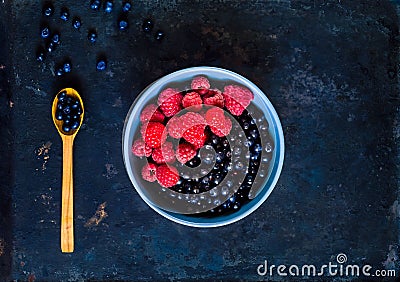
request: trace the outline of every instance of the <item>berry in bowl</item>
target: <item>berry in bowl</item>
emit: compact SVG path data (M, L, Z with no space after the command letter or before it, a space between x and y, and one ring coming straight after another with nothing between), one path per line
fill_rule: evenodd
M284 142L282 129L278 116L271 103L260 89L247 79L231 71L212 67L195 67L178 71L161 78L146 88L137 98L129 110L125 123L123 134L123 155L126 169L132 183L143 200L158 213L171 220L184 225L199 227L216 227L232 223L245 217L257 209L268 197L276 184L282 168L284 155Z

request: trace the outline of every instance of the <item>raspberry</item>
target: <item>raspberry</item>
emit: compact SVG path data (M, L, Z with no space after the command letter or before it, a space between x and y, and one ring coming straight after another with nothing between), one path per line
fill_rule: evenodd
M197 149L203 147L207 138L206 134L205 133L205 124L198 124L189 128L183 133L182 137L187 141L193 145Z
M140 119L142 123L145 123L150 121L159 122L163 122L165 117L164 116L155 104L148 104L143 110L140 116Z
M224 98L222 94L219 90L209 90L207 94L203 97L204 104L216 106L222 108L224 107Z
M174 116L168 121L167 125L167 129L170 136L174 138L181 138L182 136L183 131L182 130L180 119L178 116Z
M174 186L179 180L179 174L176 168L172 166L168 165L161 165L157 167L156 173L156 177L159 184L164 187L168 188Z
M142 156L149 157L152 153L152 148L149 147L143 140L139 139L135 141L134 142L131 149L131 150L133 154L139 157L144 157Z
M221 137L225 136L229 134L232 127L232 123L230 119L229 118L224 116L224 111L221 109L217 107L213 107L206 112L205 117L207 123L210 127L211 131L218 136Z
M193 79L191 83L191 88L194 89L208 89L210 88L210 84L209 80L205 77L201 76L198 76ZM205 91L204 95L206 93Z
M143 126L141 131L144 133L143 138L147 145L152 148L157 148L161 146L165 141L167 136L166 132L165 127L164 125L158 122L150 122L145 126Z
M142 178L145 180L150 182L154 182L156 179L156 171L157 167L155 164L151 163L147 163L142 169Z
M182 95L178 90L170 88L167 88L161 92L158 98L158 104L160 105L160 109L161 109L165 116L170 117L178 113L181 109Z
M211 131L216 135L220 137L222 137L228 135L230 132L232 127L232 123L230 119L231 118L226 117L223 121L221 125L217 127L211 126L210 127Z
M208 125L216 126L219 125L214 123L218 123L222 118L222 120L225 119L224 111L220 108L216 107L210 107L212 108L208 109L205 115L205 119Z
M191 109L192 110L196 111L200 110L202 106L201 106L203 102L199 94L195 92L189 92L183 97L182 102L183 107L185 108L193 106Z
M197 153L195 149L192 145L186 143L180 143L177 149L176 156L176 157L179 162L183 164L187 162L193 158L196 154Z
M229 85L224 87L224 91L223 96L225 100L225 106L232 114L237 116L241 115L244 110L250 103L254 98L254 96L252 92L248 89L237 85Z
M152 157L155 162L159 164L164 163L173 163L171 162L175 161L175 153L173 148L173 144L170 142L166 142L159 148L157 148L153 150Z
M181 121L180 125L182 132L182 137L197 148L201 148L204 144L206 140L206 136L204 131L206 125L206 121L203 116L197 113L192 112L188 112L180 117L180 121Z

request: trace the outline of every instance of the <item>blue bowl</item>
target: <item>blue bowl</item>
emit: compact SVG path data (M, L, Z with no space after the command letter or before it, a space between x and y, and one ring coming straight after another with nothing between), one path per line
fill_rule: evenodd
M131 182L142 199L154 210L161 215L177 223L194 227L217 227L233 223L244 218L253 212L266 200L273 190L278 180L282 169L284 157L284 138L281 124L278 116L271 103L263 92L249 80L240 75L228 70L212 67L194 67L177 71L161 78L156 81L143 90L132 105L127 115L124 126L122 148L124 163ZM201 75L206 76L211 79L232 81L246 87L252 91L254 95L253 103L264 113L265 117L269 124L269 133L275 145L267 175L262 183L263 187L253 199L245 204L236 212L225 215L216 215L213 217L199 217L176 213L164 209L158 205L154 204L146 192L145 187L140 183L141 173L141 167L135 167L134 157L130 150L136 133L140 125L140 111L157 95L168 85L182 81L189 81L194 77Z

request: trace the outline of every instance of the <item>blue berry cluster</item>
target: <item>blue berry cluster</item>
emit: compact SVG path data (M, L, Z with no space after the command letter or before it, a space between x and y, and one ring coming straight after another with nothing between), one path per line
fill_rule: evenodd
M67 95L67 93L63 91L57 95L57 107L55 116L57 120L62 121L62 131L65 133L71 133L79 127L81 119L82 112L83 112L81 104L79 100L71 96Z

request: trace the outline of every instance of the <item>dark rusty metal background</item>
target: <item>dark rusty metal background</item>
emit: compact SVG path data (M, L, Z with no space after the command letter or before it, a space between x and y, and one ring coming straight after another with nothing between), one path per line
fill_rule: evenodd
M56 14L48 21L51 28L61 32L61 45L40 64L35 59L35 50L40 43L41 1L0 1L0 279L7 281L14 279L35 281L96 279L143 280L147 281L209 279L250 281L264 279L257 275L257 266L267 260L274 264L326 264L334 261L338 253L345 253L352 264L372 264L377 269L398 269L399 169L399 90L398 86L399 6L388 1L134 1L129 17L130 28L122 33L115 26L122 2L115 0L115 11L110 15L89 10L88 1L55 1ZM241 222L215 229L198 229L181 226L159 216L141 200L126 175L121 152L121 136L125 116L136 95L152 81L175 70L198 65L216 66L232 70L250 79L266 93L280 116L284 129L286 144L286 156L282 175L270 198L255 212ZM61 184L61 141L51 120L51 100L62 86L76 86L85 102L85 122L75 142L75 253L63 255L59 249ZM155 30L164 29L166 36L161 44L141 31L141 23L147 16L155 21ZM73 15L83 19L80 31L74 30L70 22L62 23L57 14L65 4ZM72 75L61 78L54 77L54 66L69 57L73 66ZM108 70L99 74L95 68L96 57L104 53L108 60ZM98 41L91 45L86 38L89 27L98 31ZM275 276L271 280L280 281L283 277Z

